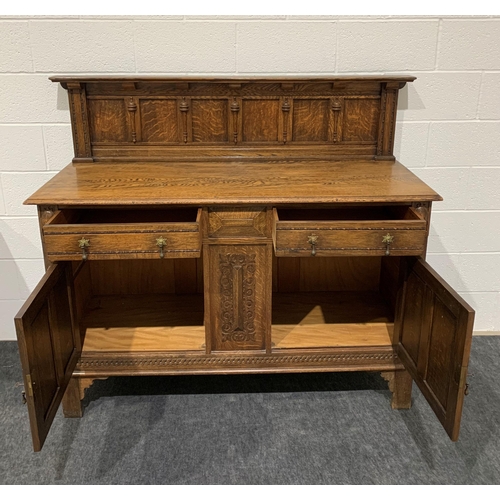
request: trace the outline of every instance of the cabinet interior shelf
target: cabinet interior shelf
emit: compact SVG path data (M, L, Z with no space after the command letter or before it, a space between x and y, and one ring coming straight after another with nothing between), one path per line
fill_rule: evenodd
M93 297L84 320L86 331L83 351L127 352L132 351L167 351L204 350L205 340L205 329L203 323L203 294L186 295L166 294L137 295L114 295Z
M199 294L184 295L168 294L148 295L120 295L96 296L92 299L84 321L86 332L83 350L87 352L101 351L112 352L205 350L205 329L203 321L203 296ZM378 292L298 292L294 293L274 293L273 298L272 344L275 349L294 348L374 346L388 346L392 344L393 325L391 312Z
M392 346L393 318L388 307L379 292L299 292L297 293L275 293L273 298L272 341L274 348L342 347L369 346Z

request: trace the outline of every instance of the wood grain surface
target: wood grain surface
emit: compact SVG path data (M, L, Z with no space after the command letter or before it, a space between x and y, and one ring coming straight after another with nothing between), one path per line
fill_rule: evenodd
M59 210L42 227L46 254L50 261L75 260L126 259L198 258L201 253L201 234L200 227L201 209L184 211L176 210L91 210ZM85 254L79 244L83 237L86 241ZM157 243L158 239L163 239L164 243L161 254Z
M274 238L275 252L278 257L354 255L421 255L425 250L427 238L426 221L411 207L395 206L397 207L367 207L313 210L301 209L274 209ZM385 243L387 237L391 238L390 244ZM310 241L314 240L314 248Z
M241 204L340 203L355 203L366 202L375 203L436 201L442 199L437 193L406 168L398 162L384 161L358 161L287 162L279 161L262 163L254 162L190 163L167 162L133 163L119 162L94 165L70 164L30 197L24 204L81 206L112 205L194 205Z
M453 441L458 440L462 410L465 394L468 365L471 346L474 311L423 259L408 259L408 272L395 329L399 340L398 351L406 367Z
M393 324L391 312L379 293L375 292L313 292L311 293L278 293L273 295L272 343L274 348L337 347L362 346L379 346L392 345Z
M70 108L76 161L83 162L120 158L153 160L190 157L200 159L213 156L212 146L216 146L218 157L245 156L251 158L295 157L312 158L318 155L333 157L393 159L397 101L399 89L414 77L381 75L340 77L333 75L324 78L296 77L288 78L256 77L216 79L199 77L170 79L155 77L120 78L96 77L52 77L70 91Z
M203 322L203 295L144 294L142 295L129 295L95 296L91 302L89 311L85 317L86 334L83 346L83 351L111 351L115 352L204 350L205 338L205 330Z

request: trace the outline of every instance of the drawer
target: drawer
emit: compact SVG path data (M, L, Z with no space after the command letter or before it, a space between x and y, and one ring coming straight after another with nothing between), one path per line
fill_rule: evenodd
M74 260L187 258L198 258L201 253L201 238L200 227L201 209L190 208L186 209L160 209L156 210L126 209L66 209L58 211L42 228L47 256L51 261Z
M327 209L274 209L274 225L273 238L276 256L280 257L291 256L303 257L310 256L361 255L377 256L392 255L396 256L411 255L420 255L425 251L427 237L426 222L412 207L366 207Z

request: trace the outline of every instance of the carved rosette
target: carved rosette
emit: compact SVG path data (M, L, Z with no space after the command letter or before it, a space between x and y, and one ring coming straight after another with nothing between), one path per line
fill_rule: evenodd
M221 320L222 342L250 342L255 340L255 273L256 267L255 262L256 254L249 255L238 253L233 254L220 254L220 291L222 300L221 307Z

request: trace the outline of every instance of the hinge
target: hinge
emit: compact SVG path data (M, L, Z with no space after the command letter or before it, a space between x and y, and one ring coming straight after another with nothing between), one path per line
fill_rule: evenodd
M467 383L465 385L464 394L466 397L469 393L469 384Z
M26 376L27 387L28 391L28 395L29 397L33 397L33 386L31 376L32 375L28 374Z

